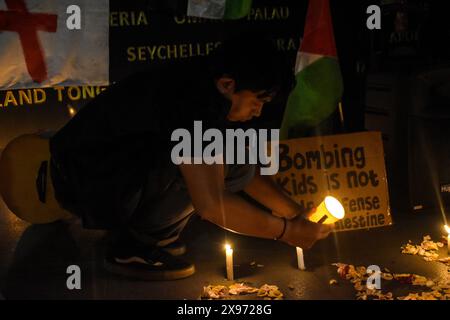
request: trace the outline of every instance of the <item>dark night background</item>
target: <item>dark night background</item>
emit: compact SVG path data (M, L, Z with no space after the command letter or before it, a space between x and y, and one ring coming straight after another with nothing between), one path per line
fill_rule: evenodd
M313 272L307 273L304 280L294 280L296 297L292 291L290 298L336 299L351 296L352 290L342 295L331 292L327 284L318 284L318 277L330 278L329 270L322 267L323 259L353 259L353 263L369 265L372 261L367 252L377 252L379 260L386 265L408 272L416 267L426 273L442 272L436 265L432 267L411 263L403 255L399 258L399 246L409 239L418 240L424 232L439 234L436 221L428 220L424 223L418 220L422 213L441 221L440 206L450 206L450 28L446 1L430 0L396 0L352 1L330 0L335 36L344 85L343 107L344 125L339 122L337 113L310 133L321 134L366 131L382 131L391 204L394 224L401 219L405 221L389 228L339 234L341 252L335 249L330 241L319 245L317 250L306 256ZM5 258L5 264L0 264L0 288L5 296L12 298L138 298L173 298L174 292L180 297L196 298L190 290L194 284L199 292L206 279L213 279L223 272L215 267L212 261L223 257L217 248L223 239L223 232L211 228L202 233L196 231L204 225L187 230L186 239L191 237L192 246L202 249L193 253L199 264L199 271L187 286L156 284L150 291L144 283L112 281L100 271L101 250L93 249L103 240L98 240L98 234L88 231L82 233L78 225L31 226L22 234L24 227L20 222L6 219L0 230L6 234L0 250ZM110 25L110 81L114 82L144 68L151 68L161 61L127 62L127 48L150 45L215 42L243 30L277 39L294 67L296 52L302 35L308 0L254 0L253 8L278 8L289 12L288 19L266 20L242 19L237 21L215 22L189 20L184 16L187 0L111 0L111 13L144 11L149 25L133 26ZM43 130L57 130L69 120L68 105L80 110L88 100L68 101L57 102L56 95L52 89L45 89L48 101L44 104L0 107L0 150L13 138L21 134ZM268 267L264 271L282 278L281 285L286 291L291 265L284 266L277 257L292 254L292 248L280 247L275 243L235 236L241 250L236 253L251 258L252 254ZM69 293L64 286L66 274L60 272L63 266L81 259L88 270L83 293ZM266 106L261 118L249 125L278 128L283 114L284 101L279 100ZM382 29L371 31L366 28L366 7L378 3L382 9ZM38 267L37 273L30 272L28 267L34 264ZM73 238L81 239L85 246L81 249ZM265 252L271 249L276 253L273 258ZM0 104L4 99L5 92L0 92ZM294 46L287 46L290 38L294 41ZM175 23L174 16L185 23Z

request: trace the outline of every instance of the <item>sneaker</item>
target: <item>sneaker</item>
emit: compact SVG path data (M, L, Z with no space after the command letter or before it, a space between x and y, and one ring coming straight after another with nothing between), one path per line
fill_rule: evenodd
M114 250L105 258L105 269L112 273L143 280L174 280L189 277L195 273L195 269L194 265L180 258L174 256L160 248L155 247L151 248L146 247L144 248L122 248Z
M178 240L177 240L161 248L165 251L170 254L174 256L180 256L186 253L186 245L182 242Z

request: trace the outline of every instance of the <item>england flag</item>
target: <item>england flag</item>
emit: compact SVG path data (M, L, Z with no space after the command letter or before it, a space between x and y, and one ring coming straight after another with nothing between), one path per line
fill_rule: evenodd
M109 0L0 0L0 90L59 86L82 85L107 85L109 81Z

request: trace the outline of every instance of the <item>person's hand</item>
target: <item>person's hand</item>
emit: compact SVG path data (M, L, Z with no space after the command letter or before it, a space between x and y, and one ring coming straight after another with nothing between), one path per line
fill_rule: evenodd
M310 217L316 212L317 208L318 207L314 207L312 208L306 210L308 211L303 212L302 216L306 219L309 220Z
M289 215L285 214L282 214L278 212L274 211L272 211L272 215L273 215L280 218L284 218L288 220L291 220L297 217L299 215L294 213L293 213Z
M319 224L309 221L302 217L298 217L294 219L286 221L286 229L284 234L281 240L286 243L293 246L297 246L305 249L309 249L319 240L326 238L334 229L334 224Z
M278 212L274 211L272 211L272 214L277 217L281 218L285 218L288 220L292 220L298 217L303 217L304 219L308 219L311 215L315 213L316 209L315 207L310 209L306 209L307 211L302 207L298 206L297 210L289 214L282 214Z

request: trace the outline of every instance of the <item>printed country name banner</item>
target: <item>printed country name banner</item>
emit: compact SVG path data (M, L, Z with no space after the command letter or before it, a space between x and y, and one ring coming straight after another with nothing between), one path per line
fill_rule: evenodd
M0 47L9 46L4 40L4 36L15 41L15 52L0 50L0 62L4 67L6 58L8 68L0 70L0 73L8 71L8 77L0 85L0 149L4 147L10 140L22 134L44 130L56 130L68 121L73 114L85 105L110 83L114 83L130 75L145 69L149 70L163 63L170 63L199 56L207 56L230 34L240 34L242 30L269 35L275 42L279 50L284 52L293 65L303 30L307 1L287 0L262 0L254 1L246 17L231 20L202 18L187 15L186 8L179 10L162 10L156 3L146 0L123 1L119 0L109 0L109 8L106 12L93 11L91 2L99 6L104 0L99 1L75 0L69 3L80 5L82 16L82 30L74 30L63 39L55 42L53 47L47 48L45 42L41 42L44 53L48 77L52 76L52 71L61 68L59 75L40 83L32 80L27 68L18 33L0 31ZM66 13L67 3L63 1L35 0L19 0L25 3L30 13L45 13L62 15L57 26L66 25L66 20L70 15ZM88 47L86 41L96 39L95 44L102 44L103 35L109 33L109 42L103 44L108 49L105 54ZM105 22L107 30L89 27L90 14L98 15ZM275 105L263 114L263 118L270 119L281 117L277 112L282 106ZM57 9L38 9L33 3L42 5L46 3L59 4ZM38 36L41 41L56 34L38 30ZM88 70L80 65L73 67L78 64L77 59L90 59ZM0 0L0 12L10 11L5 0ZM53 49L63 50L67 45L70 51L55 56ZM83 41L71 38L75 36L83 37ZM94 56L85 52L98 52ZM21 72L16 72L20 63ZM83 5L90 6L88 12ZM0 30L5 24L0 22ZM109 70L103 69L108 64ZM161 1L163 7L167 4Z
M360 133L285 140L280 142L279 172L274 178L283 191L305 208L311 208L316 207L329 195L333 196L341 202L346 212L345 217L336 223L337 231L344 231L387 226L392 224L392 218L390 212L387 181L382 140L380 132L365 132Z

